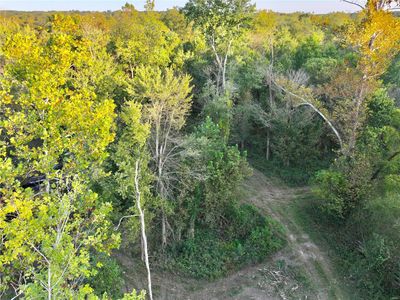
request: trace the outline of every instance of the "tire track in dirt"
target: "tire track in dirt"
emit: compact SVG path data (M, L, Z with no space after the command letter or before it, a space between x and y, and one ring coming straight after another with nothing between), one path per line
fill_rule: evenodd
M290 202L302 195L311 193L308 188L292 188L274 183L258 170L254 170L254 174L246 183L245 187L253 192L248 201L261 211L270 215L276 220L284 226L287 235L288 245L295 257L290 258L283 256L283 260L289 259L288 263L300 265L306 271L316 290L317 294L317 299L325 300L326 299L345 299L342 292L339 287L338 281L332 270L331 265L327 256L310 238L308 234L304 232L302 228L294 219L290 217Z
M291 299L315 299L322 300L335 299L342 300L346 299L343 295L326 254L309 237L290 215L290 204L299 196L310 193L309 188L291 188L268 178L258 170L254 170L253 175L245 182L244 187L247 194L242 202L251 204L258 208L262 214L267 214L276 220L285 228L288 244L285 248L273 256L270 263L249 267L217 281L207 284L202 288L190 294L187 299L194 300L206 299L210 300L233 299L238 300L253 299L258 300ZM314 291L307 295L293 295L289 297L282 292L267 286L260 288L254 286L254 281L260 280L260 270L272 271L274 263L271 262L285 261L285 265L299 267L311 282ZM231 295L235 288L239 291L235 295Z
M344 295L333 271L328 257L320 247L313 242L309 236L295 220L291 209L292 202L300 196L310 194L309 188L290 188L281 183L267 177L255 169L253 174L244 184L244 190L243 203L249 203L259 209L261 213L271 216L285 228L288 244L280 251L263 263L244 268L225 277L212 282L174 275L169 273L159 272L153 272L153 282L155 289L155 299L170 300L282 300L292 299L343 300L350 299ZM139 267L124 255L120 255L118 259L126 272L125 276L126 290L146 288L144 277L140 276L143 272L133 270ZM276 267L283 262L290 269L296 268L311 284L310 289L301 287L301 283L296 276Z

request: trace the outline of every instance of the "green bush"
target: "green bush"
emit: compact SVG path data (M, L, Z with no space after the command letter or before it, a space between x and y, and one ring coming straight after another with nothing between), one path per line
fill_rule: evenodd
M314 182L316 186L313 190L321 200L321 207L324 212L331 216L344 219L348 218L355 210L363 207L367 201L372 187L371 183L372 171L371 163L365 155L361 153L357 153L351 157L342 157L338 158L330 169L317 172Z
M224 231L228 239L236 239L242 240L248 237L249 233L255 228L262 227L266 225L266 218L261 215L253 205L243 204L239 206L230 206L226 211L225 216L229 223L235 226L230 226L226 229Z
M397 249L392 241L388 241L385 237L378 234L374 234L369 239L361 244L359 248L359 255L354 260L350 270L353 278L355 278L358 286L368 295L370 299L390 299L387 297L397 295L400 291L400 285L398 281L400 273L400 263Z
M217 278L223 276L228 272L246 264L253 263L261 261L271 254L278 250L284 245L283 234L283 229L275 222L259 214L254 207L247 205L242 205L228 209L226 219L229 223L226 227L219 232L206 227L197 230L194 238L186 240L171 246L168 248L166 260L166 267L171 270L178 270L182 273L198 278Z
M124 283L122 277L122 271L120 267L115 259L103 253L95 254L93 258L92 264L98 267L99 269L96 275L90 278L88 282L98 296L101 296L106 293L110 298L114 299L118 299L123 296L122 293L122 288Z
M313 161L307 160L305 165L291 166L285 166L279 161L277 159L269 161L266 160L265 157L255 153L251 153L250 161L253 166L257 169L262 172L269 177L276 177L280 179L289 186L304 186L308 184L318 170L324 169L328 166L327 162L323 161Z
M267 255L272 253L280 249L283 245L282 240L274 238L273 234L273 230L269 227L260 227L254 229L251 233L249 238L245 242L244 246L247 258L254 262L262 261Z
M225 274L227 270L225 263L227 259L225 250L223 249L225 244L209 231L199 231L195 236L195 238L186 240L169 248L167 263L168 266L172 271L177 269L181 272L196 278L216 278Z
M339 172L328 170L323 170L318 172L315 179L317 186L314 190L315 194L321 199L321 206L322 210L332 216L337 217L343 217L344 213L346 209L346 194L347 184L346 179L343 174Z
M348 278L349 282L356 287L355 291L358 295L353 299L374 299L378 300L395 299L400 293L400 233L399 229L400 211L400 196L397 191L380 197L373 193L370 198L362 208L355 210L349 218L340 222L326 217L315 205L320 200L308 198L301 202L305 205L302 219L309 228L316 228L328 243L337 256L337 260L344 277Z

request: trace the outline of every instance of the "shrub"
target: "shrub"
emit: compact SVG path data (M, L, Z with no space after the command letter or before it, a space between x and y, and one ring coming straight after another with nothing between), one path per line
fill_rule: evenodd
M283 245L283 240L277 239L273 236L274 234L272 228L268 226L264 227L259 227L252 230L249 238L245 242L245 246L244 246L246 253L247 258L251 259L252 262L256 262L261 261L268 255L280 249Z
M395 245L392 241L388 241L385 237L378 234L373 234L371 238L360 245L359 252L359 258L355 259L351 268L352 277L356 279L358 286L367 293L371 299L388 299L389 295L395 295L399 293L400 289L399 279L400 271L400 262Z
M94 290L97 295L100 296L106 293L110 297L113 299L119 299L122 295L122 288L124 283L122 279L122 272L120 267L115 259L105 254L102 253L94 255L92 263L100 268L97 273L94 277L89 279L89 284Z
M333 217L342 218L346 218L357 209L363 207L368 199L371 188L372 167L370 162L364 154L357 153L352 157L340 157L329 170L324 170L317 172L315 179L316 187L314 191L321 200L321 206L322 210Z
M346 179L343 174L333 171L327 170L323 170L318 172L315 179L317 186L314 191L319 198L321 198L321 207L323 211L332 216L337 217L343 217L345 211L346 199L346 194L347 184Z
M243 205L235 207L231 207L227 213L226 219L229 223L226 228L222 229L218 232L209 227L204 227L197 230L194 238L185 240L170 247L167 252L166 267L172 270L178 270L183 273L199 278L216 278L224 275L231 270L235 269L245 264L258 262L263 260L269 255L278 250L284 245L283 234L283 229L275 222L263 216L253 207L249 205Z

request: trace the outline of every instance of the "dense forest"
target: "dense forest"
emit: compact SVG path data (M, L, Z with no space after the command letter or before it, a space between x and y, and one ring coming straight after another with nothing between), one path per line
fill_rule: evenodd
M190 299L171 295L162 296L155 277L186 278L205 284L269 260L290 248L291 241L285 221L272 211L262 209L251 201L251 181L261 177L298 192L295 201L298 211L286 222L299 222L315 241L324 245L343 293L330 295L330 299L400 299L400 20L396 13L400 8L400 0L351 1L360 11L354 14L334 13L323 15L300 13L285 14L258 10L250 0L189 0L185 6L160 12L154 10L154 1L148 0L142 12L129 3L115 12L1 12L0 20L0 299ZM325 299L302 296L293 287L289 296L282 296L279 285L275 293L283 299ZM307 283L307 270L295 275ZM125 261L136 267L124 270ZM313 286L317 293L323 286Z

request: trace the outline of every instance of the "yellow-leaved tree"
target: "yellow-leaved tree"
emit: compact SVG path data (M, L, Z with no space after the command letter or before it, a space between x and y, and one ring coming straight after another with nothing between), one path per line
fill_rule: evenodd
M359 57L357 66L357 70L360 75L361 79L358 86L354 88L355 93L352 98L347 100L352 103L351 108L346 109L351 115L348 119L351 121L346 124L348 131L345 154L350 156L354 151L360 128L364 122L366 114L367 100L379 83L379 77L385 72L395 56L400 52L400 19L395 16L392 11L395 7L400 7L400 1L388 0L368 0L365 6L356 4L363 9L361 13L363 17L361 22L350 27L347 38L349 43L354 49Z
M144 112L144 116L151 128L147 144L151 156L150 160L155 177L155 190L162 203L161 220L162 227L161 231L163 248L167 245L167 231L168 223L167 218L168 202L172 197L174 187L178 179L176 171L179 164L179 152L182 147L182 140L180 137L180 131L186 123L186 119L190 111L192 103L190 93L192 89L191 84L191 77L188 75L176 75L173 69L169 68L162 70L160 68L146 67L140 67L135 70L136 75L134 79L131 83L130 93L135 100L143 104Z
M22 296L27 299L81 299L92 292L91 288L81 283L95 272L90 266L90 251L108 252L118 244L119 236L109 230L110 223L107 217L112 208L109 203L101 203L96 193L90 189L90 181L102 175L101 164L106 156L105 148L114 140L114 105L112 100L97 95L95 83L82 79L82 74L89 74L95 57L90 52L90 41L82 38L78 24L72 18L55 16L45 29L37 31L24 27L13 35L8 36L2 47L5 62L4 71L0 79L0 192L0 269L3 291L9 287L13 288L16 296Z

